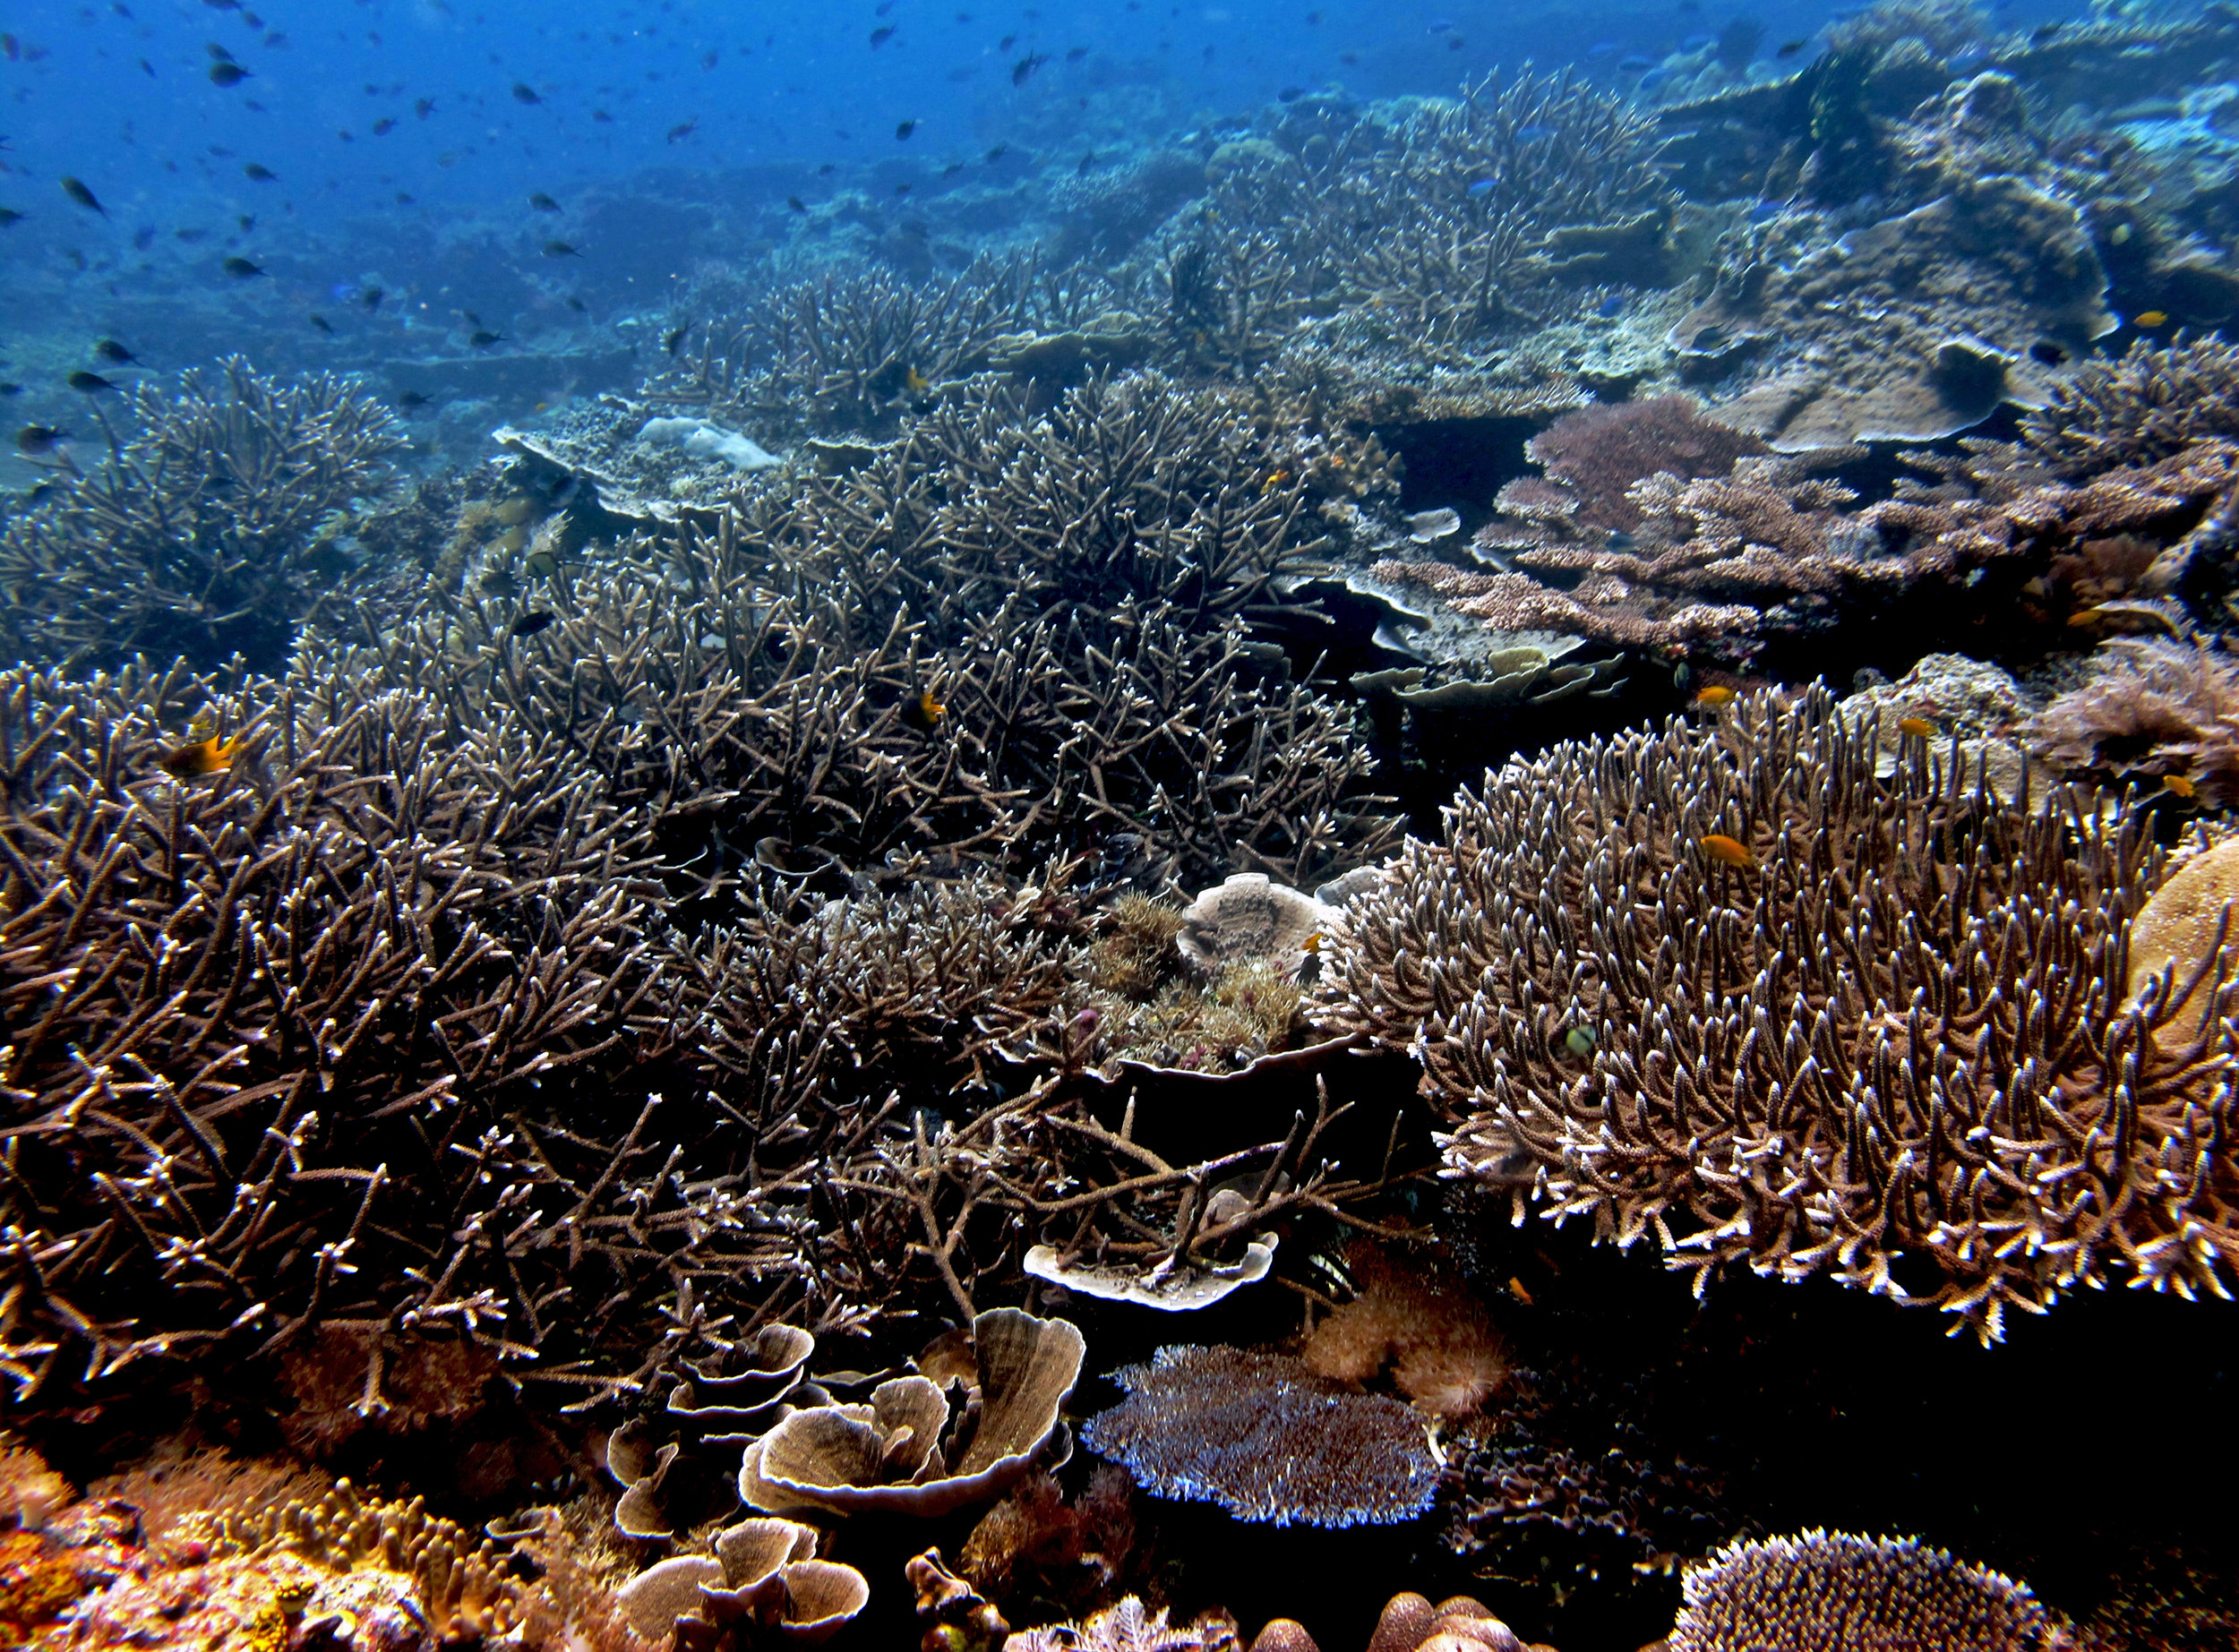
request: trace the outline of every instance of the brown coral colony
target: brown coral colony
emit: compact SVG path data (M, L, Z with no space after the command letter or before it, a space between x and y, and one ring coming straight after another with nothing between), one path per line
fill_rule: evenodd
M1563 68L1480 71L1447 97L1355 98L1335 81L1170 133L1127 73L1059 71L1044 19L988 56L1031 119L979 160L799 184L780 212L691 199L751 253L678 259L673 318L536 292L627 344L546 398L472 311L472 358L390 361L392 389L481 366L459 418L262 351L165 378L105 339L80 428L23 427L31 487L0 504L0 1644L272 1652L724 1652L918 1643L923 1652L1552 1652L1551 1642L1670 1652L2194 1652L2239 1624L2239 1565L2186 1526L2179 1488L2239 1471L2219 1416L2239 1232L2239 283L2231 273L2239 15L2112 8L2019 34L1961 0L1884 0L1777 48L1748 16L1636 58L1633 31ZM596 236L571 226L537 261L592 289ZM871 33L896 63L921 19Z

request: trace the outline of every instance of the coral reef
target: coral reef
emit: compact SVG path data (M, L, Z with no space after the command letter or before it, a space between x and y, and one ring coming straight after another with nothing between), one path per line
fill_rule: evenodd
M2160 346L2138 338L2119 359L2089 358L2052 392L2043 407L2024 413L2020 424L2024 447L2056 474L2072 479L2091 476L2123 466L2145 466L2181 454L2198 441L2239 435L2239 348L2213 334Z
M868 1582L855 1568L815 1559L819 1536L813 1527L782 1519L751 1519L719 1531L713 1539L714 1556L683 1555L659 1562L617 1590L617 1604L637 1633L649 1643L673 1634L677 1647L742 1648L759 1644L814 1647L830 1639L863 1609L871 1596Z
M1446 1149L1452 1169L1509 1188L1519 1214L1534 1199L1625 1245L1650 1237L1699 1284L1731 1261L1793 1280L1823 1272L1902 1301L1933 1303L1991 1340L2009 1306L2039 1313L2067 1290L2123 1272L2155 1288L2220 1294L2234 1248L2229 1176L2215 1148L2233 1104L2229 1036L2217 1015L2196 1040L2156 1039L2198 994L2220 1006L2234 989L2222 966L2128 999L2124 944L2128 920L2161 880L2160 862L2126 812L2056 792L2004 804L1928 753L1887 781L1822 689L1794 701L1743 699L1717 723L1557 748L1458 798L1444 845L1411 844L1388 890L1366 895L1320 992L1322 1024L1417 1053L1427 1094L1457 1126Z
M1437 1461L1428 1440L1427 1419L1401 1403L1317 1375L1295 1357L1225 1347L1171 1347L1161 1349L1151 1365L1126 1367L1114 1375L1128 1398L1087 1422L1082 1438L1090 1448L1125 1465L1140 1485L1162 1496L1217 1502L1240 1520L1332 1527L1395 1523L1420 1517L1437 1489Z
M1070 1445L1059 1421L1059 1409L1077 1382L1085 1345L1079 1330L1065 1320L1044 1320L1012 1308L981 1313L973 1322L960 1400L954 1405L939 1382L922 1374L888 1380L872 1390L867 1404L816 1406L796 1410L747 1448L740 1474L740 1494L754 1507L773 1512L818 1509L842 1514L880 1509L931 1516L998 1498L1031 1471L1053 1440L1060 1460ZM957 1426L965 1414L974 1420L968 1433Z
M1797 1537L1737 1542L1685 1576L1686 1603L1666 1644L1670 1652L1807 1652L1836 1644L1884 1647L1894 1652L2033 1652L2059 1645L2055 1628L2026 1586L1908 1539L1870 1539L1813 1530Z
M1392 1382L1411 1402L1431 1415L1452 1421L1477 1414L1506 1381L1509 1372L1502 1343L1482 1304L1432 1255L1398 1254L1363 1238L1347 1247L1343 1262L1353 1280L1356 1295L1317 1325L1300 1352L1308 1366L1320 1376L1365 1385L1389 1369Z
M231 356L212 376L188 371L174 393L145 384L132 390L107 457L90 470L68 462L54 469L39 503L9 519L0 538L0 629L30 661L83 667L116 664L139 654L215 668L238 653L261 670L279 666L301 625L322 617L343 621L353 561L323 530L346 509L387 485L387 460L405 448L401 424L367 392L347 380L315 374L286 384Z
M2093 659L2091 675L2082 685L2055 698L2029 722L2024 734L2033 752L2072 772L2148 782L2175 780L2192 795L2218 809L2239 805L2239 672L2219 646L2164 638L2120 638L2105 644Z

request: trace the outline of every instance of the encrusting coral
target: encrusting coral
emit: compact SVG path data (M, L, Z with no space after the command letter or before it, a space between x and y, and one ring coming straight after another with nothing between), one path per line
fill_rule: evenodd
M1875 747L1816 689L1793 700L1745 697L1712 721L1552 749L1456 799L1444 844L1410 843L1388 887L1363 897L1320 993L1320 1022L1417 1056L1428 1097L1454 1123L1448 1165L1562 1218L1591 1215L1598 1236L1628 1245L1648 1237L1701 1285L1729 1262L1794 1280L1822 1272L1905 1302L1932 1302L1991 1340L2009 1306L2040 1313L2067 1290L2126 1274L2158 1289L2220 1294L2239 1249L2231 1175L2218 1147L2233 1123L2235 1051L2222 1014L2239 985L2220 958L2128 992L2128 922L2161 880L2161 860L2132 816L2088 794L2049 791L2004 802L1920 743L1888 780L1875 779ZM2216 1006L2197 1039L2158 1036L2203 1003Z

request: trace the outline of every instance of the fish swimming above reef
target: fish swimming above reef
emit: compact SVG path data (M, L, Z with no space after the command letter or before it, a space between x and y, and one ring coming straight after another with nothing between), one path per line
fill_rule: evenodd
M67 196L78 205L107 218L106 209L87 185L74 176L64 175L59 181L60 186Z
M252 72L236 63L228 60L213 63L207 73L212 83L223 89L232 88L252 75Z
M247 259L236 256L230 256L223 261L222 269L227 276L236 279L249 279L265 276L267 272Z
M69 432L32 423L21 428L16 435L16 446L19 451L28 456L39 457L52 453L69 437Z
M904 723L922 732L930 732L936 729L948 714L947 705L936 699L931 690L924 690L904 703L900 715Z
M190 729L188 740L167 751L159 760L158 766L176 779L185 781L206 777L229 769L244 747L244 736L236 735L230 740L221 740L215 732L201 733L209 725L199 723Z

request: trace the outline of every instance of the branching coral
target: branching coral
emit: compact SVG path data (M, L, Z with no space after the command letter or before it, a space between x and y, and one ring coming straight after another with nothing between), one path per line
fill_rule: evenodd
M1684 1577L1686 1603L1666 1643L1673 1652L1813 1652L1838 1644L1886 1648L1891 1652L2048 1652L2062 1643L2050 1620L2027 1587L1910 1539L1872 1539L1814 1531L1796 1537L1737 1542Z
M1388 889L1363 897L1325 992L1324 1024L1417 1053L1429 1097L1458 1125L1446 1148L1451 1170L1510 1188L1519 1213L1533 1199L1625 1245L1651 1237L1701 1284L1728 1262L1796 1280L1823 1272L1904 1301L1933 1302L1992 1340L2008 1306L2039 1313L2068 1289L2124 1274L2153 1288L2218 1292L2239 1248L2231 1174L2219 1149L2232 1123L2234 1049L2219 1009L2199 1039L2157 1038L2195 1001L2227 1006L2239 987L2218 963L2129 996L2127 921L2160 880L2159 860L2130 816L2082 793L2002 802L1922 749L1886 782L1874 779L1874 748L1815 689L1793 704L1746 700L1719 723L1558 747L1458 798L1443 846L1411 843Z
M96 1378L143 1357L241 1340L275 1350L318 1322L482 1337L520 1353L562 1327L596 1342L604 1318L629 1304L650 1245L715 1264L710 1282L739 1280L760 1220L739 1204L736 1172L660 1180L650 1205L633 1188L665 1152L647 1133L659 1100L600 1098L596 1074L623 1053L630 1007L648 980L630 872L642 849L582 769L515 732L448 727L425 700L341 678L276 685L126 674L87 684L17 670L0 689L6 809L0 817L0 998L7 1007L7 1368L22 1392L67 1362ZM214 780L179 783L160 771L160 723L211 700L244 747ZM539 1089L595 1098L561 1126L534 1104ZM365 1402L380 1402L377 1356Z
M35 658L107 665L143 652L163 661L183 654L200 667L214 667L238 652L261 669L277 667L302 622L339 610L343 586L316 534L328 516L385 485L385 461L405 447L401 425L362 389L348 381L320 374L283 385L235 357L222 363L216 381L189 371L174 395L148 385L133 390L108 458L90 470L57 469L42 502L8 522L0 538L0 592L4 592L4 621Z
M2140 338L2117 361L2093 358L2054 390L2045 406L2022 415L2021 441L2030 452L2063 477L2087 477L2123 466L2152 465L2210 438L2239 438L2239 347L2213 334L2160 347Z
M1222 1347L1178 1347L1161 1349L1150 1365L1125 1368L1114 1376L1129 1398L1088 1421L1082 1437L1091 1448L1126 1465L1145 1488L1167 1497L1215 1502L1243 1520L1332 1527L1401 1522L1419 1517L1428 1507L1437 1485L1437 1461L1428 1444L1426 1419L1401 1403L1318 1376L1294 1357Z

